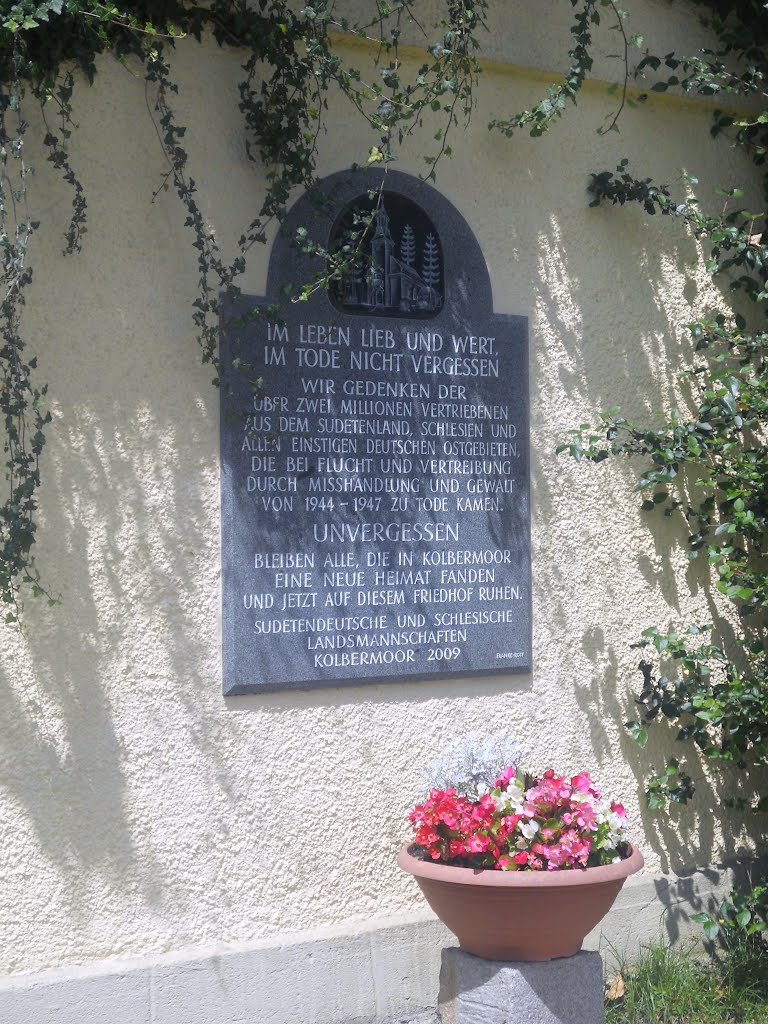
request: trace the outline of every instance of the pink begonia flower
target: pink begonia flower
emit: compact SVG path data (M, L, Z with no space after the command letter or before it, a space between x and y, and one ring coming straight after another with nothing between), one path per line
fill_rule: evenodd
M478 834L470 837L466 842L467 849L473 853L481 853L487 851L491 843L489 836Z
M626 817L626 812L624 807L620 804L612 801L610 805L612 811L622 817Z
M515 766L507 766L502 772L495 781L493 787L494 788L506 789L509 782L516 774L516 770Z
M596 814L594 808L588 803L579 804L573 816L573 820L581 829L591 828L596 819Z
M583 792L589 792L592 786L592 781L588 772L584 771L572 777L571 782L572 787Z

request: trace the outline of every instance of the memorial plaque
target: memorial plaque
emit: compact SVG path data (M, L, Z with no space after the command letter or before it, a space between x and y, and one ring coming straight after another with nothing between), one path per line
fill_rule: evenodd
M243 297L240 307L228 309L221 405L223 682L225 694L451 676L470 676L531 671L528 353L526 318L494 314L486 262L467 223L438 191L400 172L369 171L331 176L319 187L323 203L305 196L292 210L272 252L266 297ZM279 317L247 321L244 315L256 305L279 303L285 287L307 281L318 268L289 242L298 226L327 242L343 236L356 208L375 212L355 266L329 290L316 291L307 301L281 304ZM256 395L232 361L245 361L265 385ZM369 198L384 181L383 194Z

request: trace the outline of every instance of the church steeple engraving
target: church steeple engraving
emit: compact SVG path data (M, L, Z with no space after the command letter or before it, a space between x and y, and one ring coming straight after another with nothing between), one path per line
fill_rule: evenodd
M436 315L442 308L444 300L444 283L441 248L437 232L428 217L415 203L401 196L385 192L376 210L372 225L363 241L359 261L347 271L342 282L331 290L331 300L337 308L346 312L385 316L426 318ZM331 245L348 230L348 217L342 217L337 223ZM367 196L359 202L364 206Z

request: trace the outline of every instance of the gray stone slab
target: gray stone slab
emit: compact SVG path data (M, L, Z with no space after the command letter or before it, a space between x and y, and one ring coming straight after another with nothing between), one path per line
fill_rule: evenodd
M574 956L541 963L528 963L485 960L454 947L443 950L438 1011L441 1024L604 1024L602 973L602 961L599 953L582 951Z
M406 1021L410 1024L421 1024L426 1019L429 1024L434 1024L439 982L440 948L453 940L451 933L438 920L410 929L381 929L370 932L371 961L375 991L377 1021Z
M332 175L294 206L272 251L266 297L244 296L224 310L223 381L221 392L222 604L223 686L227 696L278 689L530 672L532 667L529 469L528 320L494 313L487 263L468 224L447 199L423 182L399 172ZM304 303L283 302L283 287L310 279L324 268L289 243L301 226L328 245L349 204L364 203L380 185L385 191L358 271L333 290L318 289ZM264 303L279 306L279 316L248 318ZM252 392L250 375L263 381L263 392Z

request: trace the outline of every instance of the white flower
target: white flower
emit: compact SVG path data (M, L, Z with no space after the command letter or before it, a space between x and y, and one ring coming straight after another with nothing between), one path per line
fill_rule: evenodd
M519 830L527 840L531 840L535 836L539 829L539 824L535 821L519 822L518 824Z
M500 812L507 814L522 814L524 805L525 795L522 783L517 778L513 778L508 784L508 789L494 796L496 807Z

